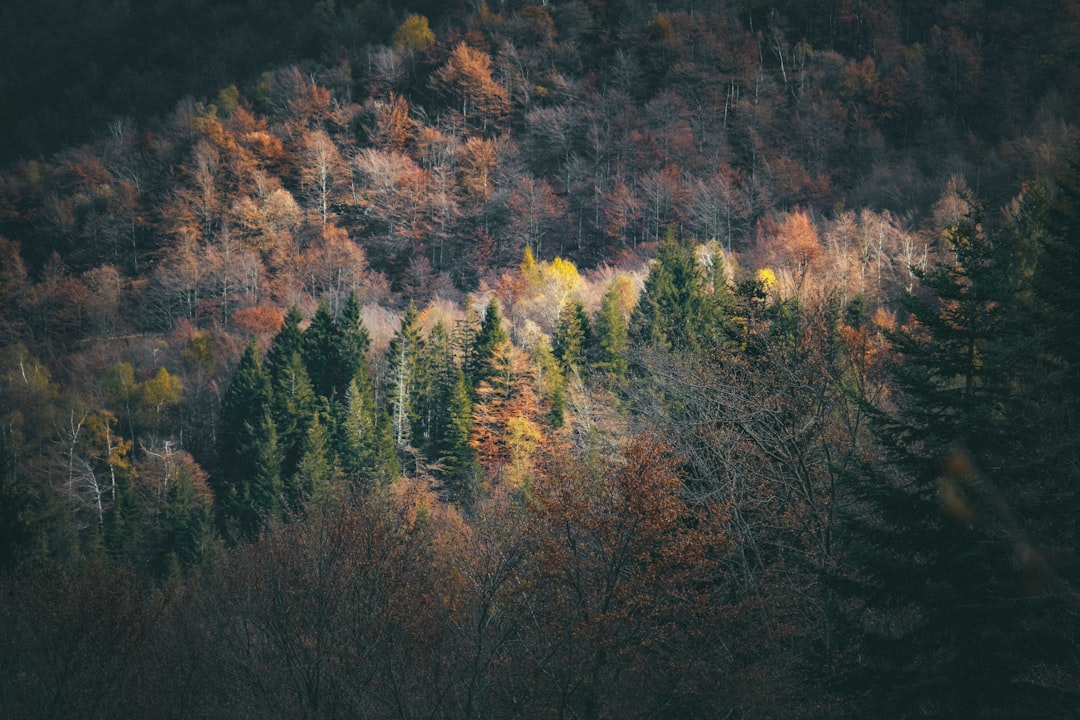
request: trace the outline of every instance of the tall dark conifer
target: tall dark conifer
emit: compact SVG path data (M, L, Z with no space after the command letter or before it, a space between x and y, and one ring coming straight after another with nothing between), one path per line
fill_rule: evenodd
M492 297L485 309L485 313L471 348L465 359L463 370L474 392L481 382L492 374L491 361L497 347L510 338L502 324L502 318L498 300Z
M1038 355L1021 332L1038 334L1023 297L1031 289L1018 233L987 233L975 216L946 232L947 258L920 276L921 288L906 300L911 321L890 337L897 353L893 372L900 391L898 412L878 414L878 432L891 464L878 467L855 486L863 507L847 528L853 570L837 588L860 609L853 623L856 661L843 680L858 717L1062 717L1076 707L1076 696L1045 681L1046 673L1060 675L1075 650L1075 638L1061 609L1059 581L1049 572L1032 532L1042 522L1025 511L1025 497L1048 489L1036 471L1040 447L1028 444L1028 423L1015 399L1030 390Z
M239 534L247 534L252 528L252 518L258 518L259 510L252 505L250 485L264 468L259 467L258 452L268 444L267 434L273 429L273 422L268 427L263 418L269 416L272 398L269 376L265 371L256 345L253 341L246 349L233 375L222 402L219 437L219 465L214 477L214 488L220 517L227 538L236 539Z

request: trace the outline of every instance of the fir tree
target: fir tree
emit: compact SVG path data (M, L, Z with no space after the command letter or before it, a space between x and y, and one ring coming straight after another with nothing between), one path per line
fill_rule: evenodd
M627 320L620 307L620 290L614 281L606 290L596 317L594 339L595 346L593 368L609 376L617 381L625 378L628 368L629 336Z
M222 402L219 439L219 465L214 487L222 520L228 537L234 537L242 525L244 533L252 529L251 517L257 517L259 511L251 506L250 486L259 471L257 453L267 442L266 433L274 427L271 421L269 429L262 420L269 415L272 397L269 378L264 369L258 351L253 341L246 349L233 375ZM276 449L276 429L274 443Z
M484 379L489 378L492 372L491 361L497 348L500 344L509 340L509 336L502 326L502 318L497 299L493 296L486 307L485 314L463 367L466 377L474 391Z
M328 302L324 299L320 304L309 326L303 334L303 358L316 396L332 400L335 396L339 372L339 364L338 360L342 339L341 334Z
M1032 471L1041 448L1026 445L1026 422L1013 399L1032 380L1028 368L1039 361L1018 330L1027 323L1022 297L1029 284L1015 233L988 234L974 216L945 234L952 258L920 274L922 289L906 300L913 322L890 336L899 357L893 371L901 393L898 415L878 414L878 430L891 464L867 475L855 488L866 509L848 524L853 572L837 587L862 610L854 626L859 660L845 677L858 716L923 717L1064 717L1077 698L1038 679L1039 672L1059 673L1069 664L1076 633L1052 617L1061 600L1028 531L1034 526L1021 498L1041 490ZM1044 574L1026 592L1024 573Z
M676 241L670 234L661 244L630 322L630 337L637 344L657 349L679 352L697 352L706 347L713 328L712 306L705 292L704 280L689 247Z
M552 351L560 363L564 373L579 372L587 368L586 361L586 352L591 343L591 332L588 317L583 305L579 300L566 303L561 310L552 341Z
M418 394L422 389L419 385L420 360L423 349L423 340L417 325L418 315L415 305L410 303L404 314L397 332L391 340L387 353L388 377L387 400L392 420L395 446L403 456L414 451L413 434L418 421Z

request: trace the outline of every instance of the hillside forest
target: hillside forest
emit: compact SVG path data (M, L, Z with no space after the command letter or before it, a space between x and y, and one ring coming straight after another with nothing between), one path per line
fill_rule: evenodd
M47 2L0 8L0 420L0 715L9 718L961 718L1080 718L1080 41L1080 4L1072 0L544 1L342 2Z

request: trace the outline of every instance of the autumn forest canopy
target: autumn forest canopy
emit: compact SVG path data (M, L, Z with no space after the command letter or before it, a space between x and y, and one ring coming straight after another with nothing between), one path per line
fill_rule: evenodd
M16 718L1064 718L1080 712L1080 129L1080 3L1067 0L668 2L573 0L490 1L6 2L0 23L0 716Z

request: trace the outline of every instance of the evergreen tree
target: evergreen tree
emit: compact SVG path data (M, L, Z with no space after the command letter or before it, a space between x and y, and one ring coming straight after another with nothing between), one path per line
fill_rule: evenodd
M388 377L387 400L392 419L395 448L403 455L414 452L413 436L418 420L418 394L422 389L419 384L420 359L423 351L423 340L417 325L418 315L415 305L410 303L403 316L398 330L391 340L387 353Z
M246 349L233 375L222 402L219 438L219 465L215 477L214 490L226 536L235 538L237 532L245 533L252 528L251 518L258 516L259 511L251 505L250 486L260 469L257 459L258 450L266 446L268 441L266 434L274 426L267 427L263 420L270 412L272 397L269 378L263 367L256 345L253 341ZM273 446L277 446L275 429Z
M479 384L492 373L491 361L496 349L500 344L509 340L509 336L502 326L502 318L497 299L493 296L486 307L484 316L469 353L466 358L463 369L474 393Z
M617 381L625 378L628 368L629 336L627 320L620 307L620 293L617 285L614 281L605 292L596 318L594 340L595 346L593 368L606 374Z
M1060 611L1061 598L1028 531L1038 525L1024 510L1023 496L1043 491L1035 473L1040 447L1027 445L1027 423L1014 399L1031 387L1030 367L1039 361L1018 331L1031 322L1022 297L1030 287L1016 233L987 234L975 216L945 233L952 258L920 274L922 289L906 301L913 322L890 336L898 355L893 372L901 393L899 414L878 416L879 433L890 463L869 474L855 488L866 509L849 523L850 558L856 570L836 586L862 609L854 626L859 660L845 677L857 717L1062 717L1076 707L1076 697L1039 679L1040 673L1067 674L1076 636Z
M350 383L356 382L361 391L370 391L371 385L370 371L367 362L367 353L370 346L370 337L361 317L362 304L354 290L343 307L337 323L339 341L336 347L337 351L330 362L333 366L332 377L332 384L340 395L344 394Z
M281 472L285 488L286 502L291 509L296 510L300 507L301 495L292 479L297 467L306 435L315 413L316 399L304 362L298 352L293 352L288 361L273 375L273 397L271 407L279 441L282 459Z
M254 471L247 486L247 502L241 520L241 532L248 537L254 537L265 523L282 519L284 507L284 491L281 473L282 458L275 425L268 407L259 421L258 427L252 429L252 435L257 441L251 449Z
M325 427L320 420L320 416L316 412L306 434L302 452L296 471L297 485L301 488L302 498L304 505L312 503L319 505L338 498L340 491L339 474L337 469L330 459L330 449Z
M670 234L661 244L630 322L630 337L637 344L663 350L694 353L707 346L713 325L712 306L705 292L704 280L689 247L676 241Z
M428 335L419 363L417 403L416 413L418 420L415 436L429 460L437 460L442 441L442 434L445 428L449 402L458 368L454 356L452 341L444 323L440 320Z
M401 477L402 472L394 437L394 426L391 413L387 411L379 414L375 430L374 454L372 482L376 491L385 490L396 480Z
M160 576L170 575L183 568L196 566L208 556L215 542L213 523L212 504L206 490L204 478L198 476L203 472L192 462L179 462L175 478L166 491L165 502L158 513L156 538L152 550L153 554L152 569Z
M282 372L291 364L294 353L303 356L304 348L304 338L299 326L302 316L297 306L293 304L285 314L283 325L273 339L268 350L265 363L267 371L271 378L272 383L276 384Z
M119 471L115 476L115 485L112 501L103 518L103 537L106 550L113 559L137 564L140 559L141 535L142 520L140 511L128 473Z
M355 380L350 384L343 402L336 406L337 417L329 435L333 438L331 454L338 466L352 484L370 483L375 473L378 443L382 441L377 432L379 419L372 392L363 390Z
M591 332L588 317L583 304L579 301L573 301L565 304L561 310L552 340L552 351L560 363L564 373L579 372L587 368L586 359L586 352L591 343Z
M433 453L442 464L443 481L451 499L468 505L475 496L476 486L480 475L475 453L469 443L472 426L472 415L473 407L467 382L461 369L455 367L453 381L447 394L445 410L440 419L441 426Z
M303 358L316 396L330 400L334 399L339 373L339 356L342 339L341 333L328 302L323 298L309 326L303 333Z

